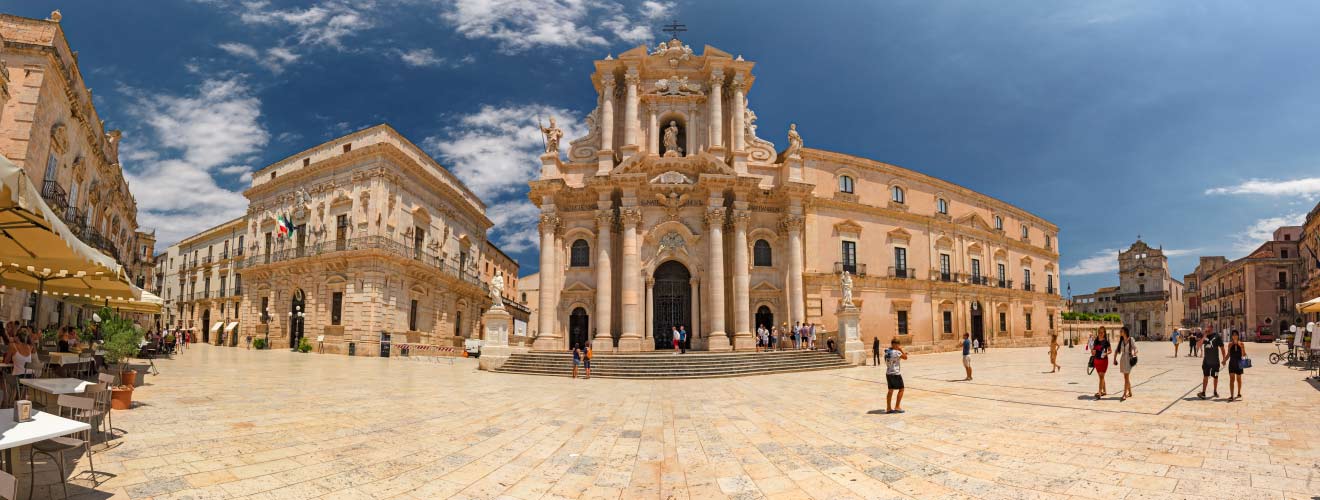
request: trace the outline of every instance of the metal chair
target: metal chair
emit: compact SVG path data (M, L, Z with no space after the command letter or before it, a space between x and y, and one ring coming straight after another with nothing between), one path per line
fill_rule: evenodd
M106 413L106 430L110 436L113 436L112 412L108 402L111 395L110 389L117 387L116 375L109 373L101 373L97 375L98 382L107 388L105 409Z
M1 408L13 408L16 401L25 398L26 386L21 385L16 377L12 373L5 373L3 377L3 385L4 395L3 404L0 404Z
M78 364L79 378L85 379L90 377L93 370L94 362L93 352L89 350L84 350L79 355L79 366Z
M16 477L6 472L0 471L0 499L9 500L16 500L17 496L17 481Z
M87 412L93 429L100 429L103 443L108 443L107 434L104 428L110 411L110 400L111 392L107 385L103 383L90 384L84 388L83 396L93 400L95 404L94 409Z
M79 447L83 447L88 458L89 464L88 470L93 476L93 483L95 483L95 470L90 446L91 432L90 428L75 434L83 435L82 439L75 437L57 437L35 443L31 445L28 498L31 499L31 493L35 485L35 457L39 454L44 455L56 462L62 484L64 498L68 498L67 489L67 479L64 473L64 452L75 450ZM90 411L95 409L95 401L85 397L67 395L60 395L57 401L60 416L66 418L77 420L91 425Z

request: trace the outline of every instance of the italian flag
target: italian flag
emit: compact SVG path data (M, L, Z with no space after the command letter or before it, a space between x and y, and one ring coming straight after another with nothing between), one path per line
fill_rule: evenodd
M281 237L288 235L291 230L292 226L288 219L283 216L276 216L277 228L277 235Z

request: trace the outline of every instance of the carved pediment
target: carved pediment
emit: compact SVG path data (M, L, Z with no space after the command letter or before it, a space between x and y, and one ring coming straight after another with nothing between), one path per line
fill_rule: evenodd
M890 240L906 241L910 241L911 237L911 233L900 227L898 227L886 233Z
M672 170L660 174L651 179L651 184L666 184L673 185L692 184L695 182L687 176L680 172Z
M704 95L699 84L690 82L688 76L681 76L675 75L670 77L661 79L655 82L654 93L658 95L669 96L687 96Z
M836 234L842 235L845 234L859 235L862 231L863 227L858 223L852 220L844 220L833 225Z
M957 220L958 224L970 226L974 228L989 231L993 230L988 222L975 213L971 213Z
M595 289L580 281L576 281L563 289L568 292L589 292Z
M721 159L705 151L699 154L682 157L659 157L644 155L635 155L630 157L622 162L612 170L611 174L624 174L639 173L661 175L666 174L670 171L677 171L690 179L702 173L709 173L733 176L737 173Z
M752 293L778 293L783 290L767 281L762 281L757 284L751 287Z

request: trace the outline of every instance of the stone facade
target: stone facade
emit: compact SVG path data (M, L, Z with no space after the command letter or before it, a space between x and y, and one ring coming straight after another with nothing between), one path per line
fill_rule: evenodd
M1167 259L1161 248L1154 248L1139 239L1119 256L1119 291L1115 297L1123 323L1135 338L1164 338L1170 335L1172 330L1181 326L1184 312L1184 284L1170 275Z
M229 324L238 322L241 302L242 280L235 263L243 258L246 233L245 219L240 217L188 237L169 247L161 259L164 308L162 322L165 327L193 329L199 341L216 344L230 345L237 345L238 337L229 329Z
M1257 339L1261 334L1276 335L1293 324L1304 323L1303 316L1296 311L1296 304L1304 300L1307 259L1302 256L1303 226L1285 226L1274 231L1273 237L1243 258L1229 261L1223 257L1203 257L1194 274L1199 284L1196 296L1195 322L1188 320L1188 325L1216 331L1241 331L1247 340Z
M707 45L699 55L681 41L673 40L652 49L638 47L596 63L592 78L599 100L587 120L589 135L572 141L563 156L555 147L542 157L541 177L531 183L530 198L542 210L535 349L562 350L572 343L591 343L599 350L641 351L667 347L671 325L689 328L694 349L751 350L756 324L814 323L834 332L841 295L840 272L854 273L853 301L860 307L863 342L894 337L919 349L952 349L965 331L994 346L1044 344L1064 304L1057 288L1057 226L1013 206L948 182L885 163L804 147L796 130L789 132L789 147L782 152L757 134L756 116L747 103L754 63Z
M251 187L243 193L251 202L244 220L245 256L235 264L242 277L239 329L241 336L268 337L273 348L291 348L301 337L312 341L324 334L326 352L347 352L351 342L359 355L378 355L383 331L391 334L391 341L451 345L480 336L480 314L491 304L479 268L490 223L483 203L449 172L388 125L379 125L338 138L291 156L255 172ZM293 227L288 233L281 231L277 216Z
M1320 204L1317 204L1308 214L1305 220L1300 237L1299 252L1302 262L1298 277L1301 282L1300 301L1306 301L1320 297ZM1320 313L1311 313L1304 316L1300 322L1320 322Z
M1100 288L1094 293L1074 296L1070 305L1070 311L1095 314L1118 314L1118 307L1117 296L1119 292L1118 286Z
M35 186L41 189L43 198L81 240L117 259L136 284L150 268L149 257L139 260L138 243L154 245L154 241L144 241L149 234L138 232L136 203L124 178L117 154L121 136L119 130L106 130L93 103L92 91L87 87L61 25L58 10L43 20L0 14L0 74L0 102L0 154L24 169ZM0 316L18 318L30 301L31 293L11 289L4 292ZM60 306L51 298L41 307L55 316L37 319L43 325L59 319L69 306Z

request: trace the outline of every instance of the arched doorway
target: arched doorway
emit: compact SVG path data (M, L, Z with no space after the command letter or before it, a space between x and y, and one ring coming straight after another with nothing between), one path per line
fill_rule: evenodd
M289 327L290 348L296 350L303 335L303 326L305 310L305 294L301 289L297 289L293 295L291 303Z
M685 326L689 336L686 347L690 348L691 334L695 329L691 324L691 274L684 265L676 261L669 261L660 265L654 272L653 299L653 334L656 350L673 349L672 329L676 327Z
M979 345L986 345L984 334L984 324L983 309L978 302L973 302L971 309L971 338L977 341Z
M754 328L758 329L762 327L769 329L774 326L774 319L773 314L767 306L763 305L757 309L755 316L755 323Z
M575 346L585 347L589 340L588 336L589 320L589 316L585 309L581 307L577 307L571 313L569 319L569 345L570 349Z
M201 322L202 332L203 340L202 338L203 343L210 343L209 334L210 336L210 310L208 309L203 312Z

